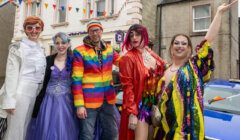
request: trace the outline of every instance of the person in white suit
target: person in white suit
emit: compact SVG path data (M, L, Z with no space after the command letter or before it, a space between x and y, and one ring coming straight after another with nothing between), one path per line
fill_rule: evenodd
M2 93L0 99L0 109L1 107L0 116L2 119L7 117L7 129L3 139L6 140L24 140L25 138L27 127L30 120L35 100L43 81L45 70L46 65L46 61L43 50L38 40L40 34L43 30L44 25L43 21L39 18L34 16L31 16L26 18L23 25L24 31L27 37L18 42L11 44L9 48L9 52L7 61L6 72L5 83L2 89Z

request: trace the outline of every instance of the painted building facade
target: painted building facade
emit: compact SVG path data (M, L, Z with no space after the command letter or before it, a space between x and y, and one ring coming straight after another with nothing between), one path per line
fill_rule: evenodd
M82 43L83 37L87 35L86 30L86 24L93 20L97 20L101 22L103 26L103 40L109 43L115 47L121 46L123 38L118 32L120 31L125 33L132 24L138 23L143 24L149 27L151 32L149 32L151 40L155 40L156 9L157 0L153 0L153 2L149 4L145 5L146 1L142 0L33 0L29 1L22 1L18 8L16 9L15 24L13 41L19 40L25 36L22 25L24 20L27 16L34 15L39 16L44 21L45 25L44 30L40 36L40 39L45 49L46 55L50 54L52 49L53 49L52 36L58 32L64 32L68 33L71 37L72 49ZM151 20L146 20L150 17L151 17ZM154 14L152 17L148 15Z

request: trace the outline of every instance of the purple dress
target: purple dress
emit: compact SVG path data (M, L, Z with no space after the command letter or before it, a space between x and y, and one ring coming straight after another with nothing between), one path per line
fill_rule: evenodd
M47 87L45 96L41 105L39 113L36 119L32 120L30 125L29 125L27 137L28 140L77 140L79 131L78 124L79 124L75 111L73 104L73 98L71 92L71 78L70 73L65 68L61 71L55 66L51 67L52 71L51 76Z

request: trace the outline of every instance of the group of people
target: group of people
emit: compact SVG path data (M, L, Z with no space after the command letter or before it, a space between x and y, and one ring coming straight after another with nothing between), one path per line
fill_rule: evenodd
M102 38L103 28L100 22L96 21L90 22L87 26L87 31L88 35L83 39L83 44L77 47L72 51L69 37L66 33L60 32L55 35L52 39L56 49L57 53L49 56L45 58L43 50L39 41L39 36L44 28L44 23L40 18L33 16L27 17L24 22L23 27L27 37L16 43L10 44L7 62L5 85L3 85L0 96L0 129L6 129L6 132L0 130L2 133L0 139L9 140L129 140L147 140L152 133L152 139L160 140L165 139L173 140L178 139L183 139L204 140L203 105L203 84L208 81L214 68L213 53L210 44L218 34L223 13L228 10L233 3L219 6L216 14L203 41L196 48L196 54L193 56L193 47L190 38L184 34L178 34L173 37L169 49L169 54L172 62L167 62L161 58L148 47L149 41L147 29L143 26L139 24L132 25L127 32L122 48L126 52L121 57L109 44L105 44ZM116 101L116 95L112 78L112 68L113 64L119 67L119 72L123 93L123 101L121 115L121 119L115 105ZM152 124L152 105L157 105L161 115L160 124L151 131L148 130Z

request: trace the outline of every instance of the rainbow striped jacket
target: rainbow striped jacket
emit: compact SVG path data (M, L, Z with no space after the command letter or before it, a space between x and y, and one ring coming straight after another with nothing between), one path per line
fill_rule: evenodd
M95 52L93 47L86 44L76 47L73 52L73 56L72 81L72 91L74 99L74 103L75 107L79 107L83 106L87 108L97 108L101 106L104 99L104 95L109 104L115 104L116 100L116 96L115 91L113 86L112 73L112 65L114 64L118 66L118 63L121 57L113 49L110 45L105 45L102 43L103 47L102 52L102 65L101 65Z

